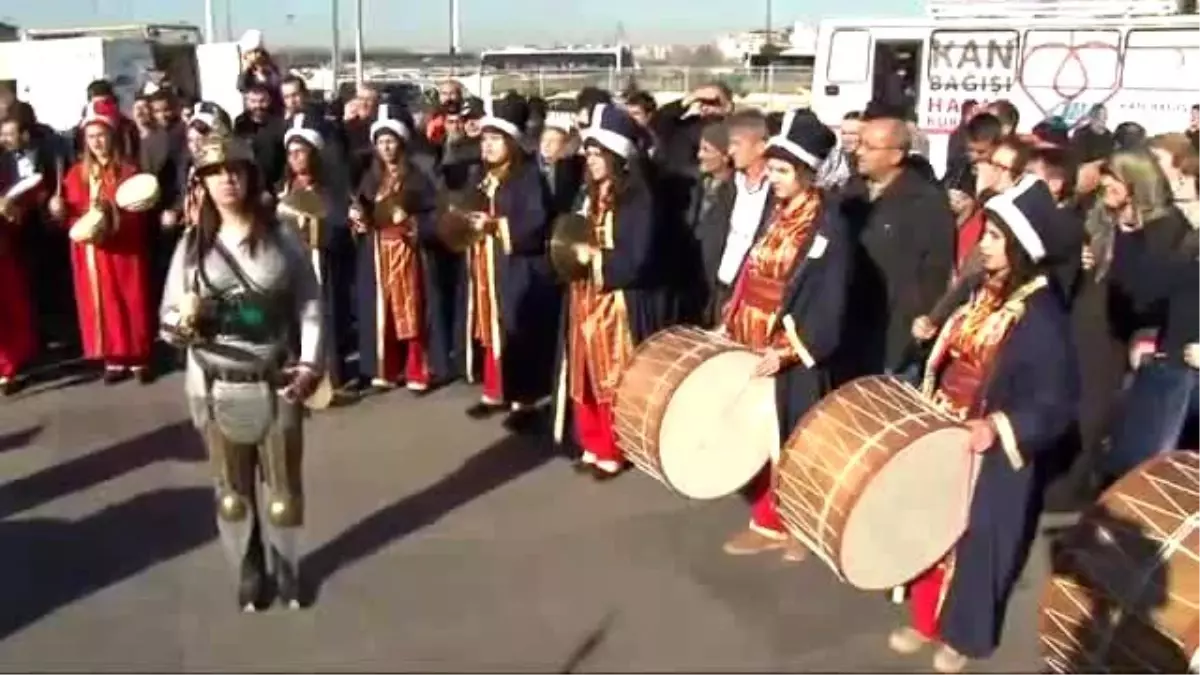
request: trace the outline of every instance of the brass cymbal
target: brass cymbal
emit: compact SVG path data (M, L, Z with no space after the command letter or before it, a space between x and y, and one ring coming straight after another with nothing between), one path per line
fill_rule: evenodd
M312 189L303 188L290 191L280 199L277 205L277 213L294 218L307 217L322 220L327 217L327 206L321 195Z
M446 247L453 252L459 253L465 251L482 237L482 233L473 228L469 214L484 211L485 197L477 189L445 193L439 200L437 223L437 235Z
M403 209L401 194L391 194L383 199L375 202L373 207L372 218L373 225L377 228L385 228L393 225L393 215L397 209Z
M586 217L576 213L569 213L558 216L553 223L549 251L551 263L560 279L566 283L587 277L588 267L579 264L576 254L577 246L588 245L591 226Z

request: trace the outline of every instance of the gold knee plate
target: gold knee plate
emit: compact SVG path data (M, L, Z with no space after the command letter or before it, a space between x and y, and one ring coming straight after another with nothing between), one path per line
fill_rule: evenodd
M248 502L245 498L233 493L226 493L221 495L218 501L218 514L221 519L230 522L238 522L246 519L249 512Z

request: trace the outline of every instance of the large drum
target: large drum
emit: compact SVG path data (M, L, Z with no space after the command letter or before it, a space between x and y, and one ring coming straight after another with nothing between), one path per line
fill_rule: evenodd
M1043 588L1039 625L1042 658L1047 671L1063 673L1153 672L1182 673L1188 670L1196 648L1197 619L1200 615L1200 533L1200 463L1194 451L1169 452L1145 462L1111 486L1064 536L1053 557L1053 573Z
M678 493L693 499L711 499L731 494L750 481L779 449L779 432L773 379L752 376L760 357L742 346L715 334L690 327L676 326L655 334L638 346L617 384L614 403L615 431L618 445L633 464Z
M871 591L905 584L945 556L965 530L971 496L979 462L969 448L969 433L957 420L937 408L914 388L890 376L870 376L851 381L825 397L804 416L783 447L776 487L779 514L790 532L851 585Z

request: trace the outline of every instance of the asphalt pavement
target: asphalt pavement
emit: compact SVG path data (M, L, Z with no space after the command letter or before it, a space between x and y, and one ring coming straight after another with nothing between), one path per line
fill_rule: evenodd
M577 474L546 440L508 435L498 420L472 421L462 415L475 393L463 384L418 399L400 390L313 415L306 429L307 516L304 573L316 586L315 604L307 610L240 614L216 535L206 461L197 437L187 421L178 374L144 387L130 381L113 387L64 379L41 383L0 406L0 671L294 671L557 672L765 671L928 672L931 655L901 657L887 650L886 635L904 616L882 593L865 593L841 584L816 560L791 566L775 556L732 558L720 552L724 539L747 522L747 506L736 496L710 502L686 501L637 471L601 485ZM1037 596L1047 568L1047 547L1039 541L1011 607L1003 647L992 660L971 665L976 673L1037 670Z

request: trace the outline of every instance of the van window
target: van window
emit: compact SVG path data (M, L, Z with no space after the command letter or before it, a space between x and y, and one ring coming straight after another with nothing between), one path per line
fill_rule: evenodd
M1200 87L1200 31L1185 29L1133 29L1127 33L1121 86L1125 89L1183 91L1193 92Z
M1090 90L1108 93L1118 86L1121 57L1119 31L1087 31L1031 30L1026 32L1026 41L1019 78L1026 89L1047 89L1066 100L1077 98Z
M831 83L860 83L868 80L871 37L868 31L860 29L840 29L835 31L831 37L827 61L827 80Z

